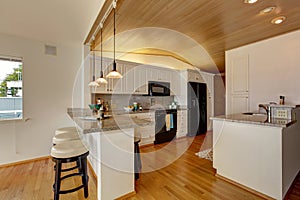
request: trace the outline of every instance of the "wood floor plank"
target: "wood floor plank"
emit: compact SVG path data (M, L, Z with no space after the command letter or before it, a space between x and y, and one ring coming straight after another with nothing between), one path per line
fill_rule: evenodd
M199 151L205 135L201 135L194 138L189 137L178 139L169 143L147 146L141 148L142 158L142 169L146 173L141 173L140 178L135 184L136 194L130 197L123 198L125 200L197 200L256 200L261 200L262 198L237 186L223 180L215 176L215 170L212 166L212 162L198 157L194 154ZM54 179L53 161L48 158L43 160L39 160L28 163L5 167L0 168L0 200L53 200L53 194L52 187ZM89 169L89 196L86 200L97 200L97 193L96 180ZM286 200L300 200L300 176L298 176ZM59 195L61 200L84 200L83 190L78 191L70 194ZM63 181L63 188L68 189L79 185L81 180L79 176L71 179ZM155 168L174 159L172 155L181 155L169 165L157 170ZM142 155L144 154L157 151L160 150L159 154L151 156ZM186 149L182 155L181 154L181 150Z

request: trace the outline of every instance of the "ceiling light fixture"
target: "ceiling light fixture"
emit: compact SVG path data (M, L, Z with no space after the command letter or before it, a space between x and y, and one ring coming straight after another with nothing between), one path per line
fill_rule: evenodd
M93 57L92 64L93 65L92 68L93 73L92 71L93 75L92 80L88 85L90 87L95 88L99 86L97 82L95 80L95 52L93 52Z
M280 16L278 17L277 17L273 19L272 19L271 23L274 24L280 24L287 19L286 18L285 16Z
M103 58L102 43L102 30L103 26L104 25L100 24L101 30L100 29L101 35L101 63L100 67L101 65L100 73L100 77L95 81L99 84L106 84L108 83L106 79L104 79L102 66L103 64Z
M258 1L259 0L244 0L244 3L251 4L252 4Z
M113 40L114 44L114 48L113 53L114 53L113 68L111 72L105 77L110 78L122 78L122 75L116 70L116 66L115 51L115 36L116 32L115 23L116 20L115 19L116 1L114 0L113 4L114 10L113 8L114 24L114 39L113 37L114 41Z
M272 7L268 7L260 11L261 14L266 14L270 13L275 10L276 6L270 6Z

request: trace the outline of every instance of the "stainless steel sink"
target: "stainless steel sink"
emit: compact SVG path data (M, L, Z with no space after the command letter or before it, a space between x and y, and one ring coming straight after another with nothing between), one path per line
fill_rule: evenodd
M247 115L251 115L262 116L266 116L266 114L264 113L256 113L250 112L246 112L241 114Z

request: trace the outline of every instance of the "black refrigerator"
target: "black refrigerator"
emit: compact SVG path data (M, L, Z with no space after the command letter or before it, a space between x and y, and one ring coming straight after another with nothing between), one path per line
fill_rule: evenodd
M187 94L188 118L188 131L187 135L190 136L195 136L201 134L205 134L207 131L207 89L206 84L202 83L190 82L188 82Z

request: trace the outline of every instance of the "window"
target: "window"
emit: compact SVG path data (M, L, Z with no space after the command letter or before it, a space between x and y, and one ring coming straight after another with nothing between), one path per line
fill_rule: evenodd
M18 58L3 56L0 55L0 120L9 119L22 119L23 115L23 111L22 98L23 94L22 92L23 88L22 75L23 68L22 59Z

